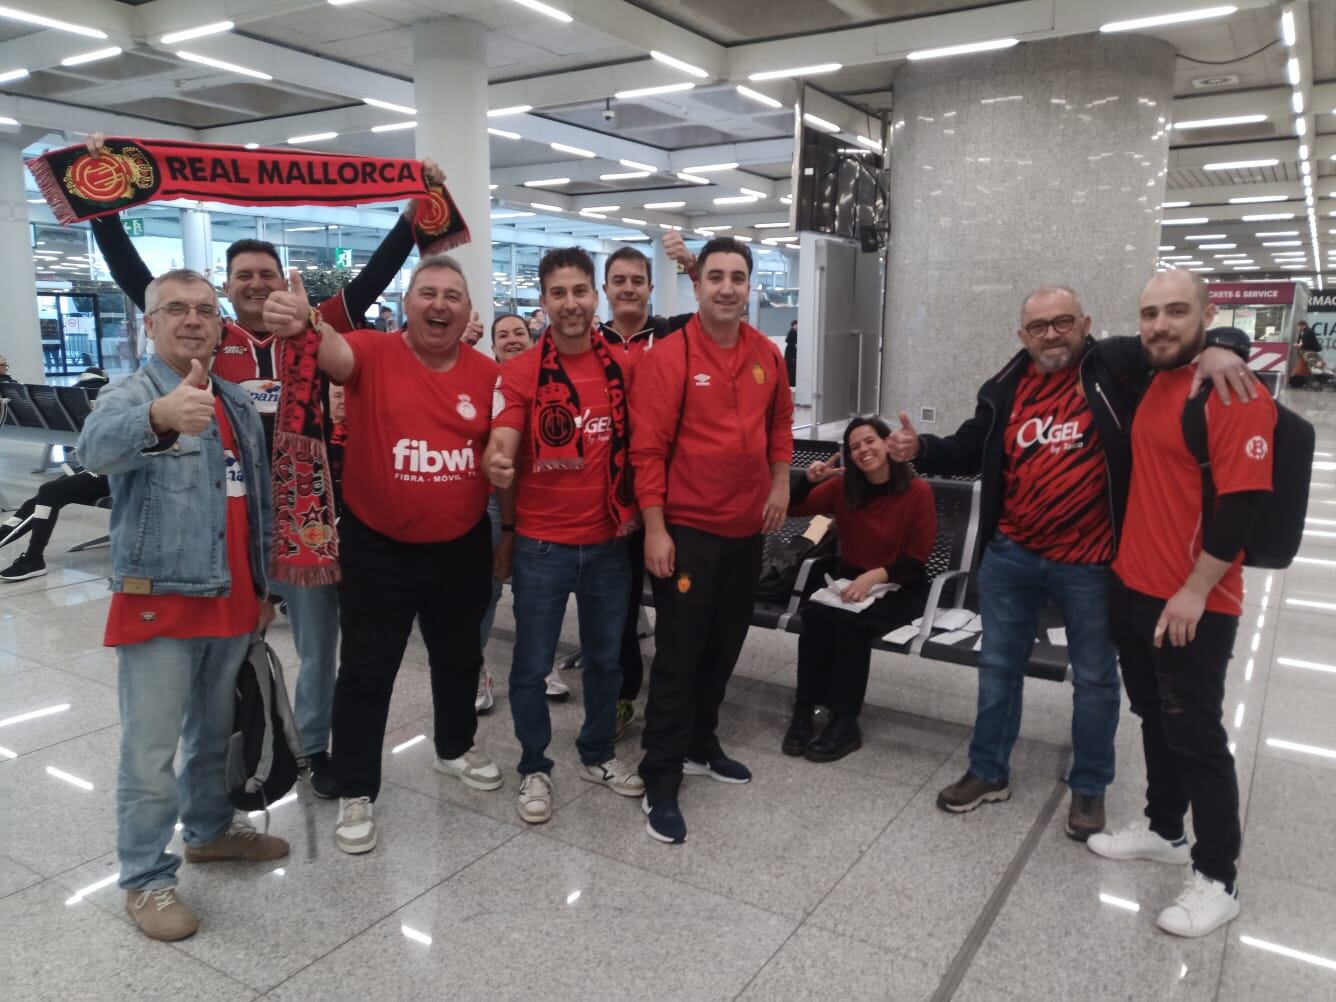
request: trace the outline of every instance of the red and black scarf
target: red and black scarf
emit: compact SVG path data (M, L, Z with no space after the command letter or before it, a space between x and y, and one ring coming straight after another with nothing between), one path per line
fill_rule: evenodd
M565 370L550 329L537 346L540 353L537 382L529 421L535 472L584 468L584 439L579 398L575 387ZM629 453L630 442L625 380L622 371L601 336L594 331L590 344L603 370L608 393L612 427L607 475L609 513L621 535L633 528L636 510Z
M250 206L323 205L353 205L407 199L419 199L415 235L422 253L442 252L470 240L468 227L444 187L427 187L421 162L294 149L247 149L241 146L110 137L96 158L82 144L48 152L26 162L57 220L65 224L112 214L132 206L158 200L190 198Z

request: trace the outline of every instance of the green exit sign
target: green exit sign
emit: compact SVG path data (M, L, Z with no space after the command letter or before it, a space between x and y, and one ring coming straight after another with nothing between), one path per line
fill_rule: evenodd
M351 248L340 248L336 247L334 250L334 261L335 267L342 268L351 268L353 265L353 253Z
M127 218L123 217L122 220L123 226L128 236L135 237L141 237L145 235L144 219L140 217Z

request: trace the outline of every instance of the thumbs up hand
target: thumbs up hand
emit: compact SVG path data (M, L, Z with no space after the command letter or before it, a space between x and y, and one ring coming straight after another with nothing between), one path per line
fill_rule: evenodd
M891 458L898 462L910 462L918 456L920 445L919 437L906 412L902 411L899 414L900 428L893 431L888 440L888 448Z
M214 418L214 400L207 373L198 359L192 359L190 371L174 389L151 404L149 412L150 423L155 433L162 437L171 432L189 435L198 435L206 429Z
M310 306L299 269L289 268L288 291L271 292L265 302L262 314L264 326L272 333L284 339L303 333L307 329Z

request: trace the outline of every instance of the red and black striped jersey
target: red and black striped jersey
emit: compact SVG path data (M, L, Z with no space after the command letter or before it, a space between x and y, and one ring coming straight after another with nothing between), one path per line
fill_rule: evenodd
M1107 493L1107 472L1097 429L1082 390L1078 365L1055 373L1041 373L1031 364L1017 385L1006 429L1003 498L999 530L1014 542L1049 559L1065 563L1108 563L1114 555L1114 538Z

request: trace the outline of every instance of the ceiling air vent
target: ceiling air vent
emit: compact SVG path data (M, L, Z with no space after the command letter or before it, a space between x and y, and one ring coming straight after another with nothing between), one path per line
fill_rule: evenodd
M1190 82L1195 89L1211 89L1236 85L1240 82L1237 74L1219 74L1194 79Z

